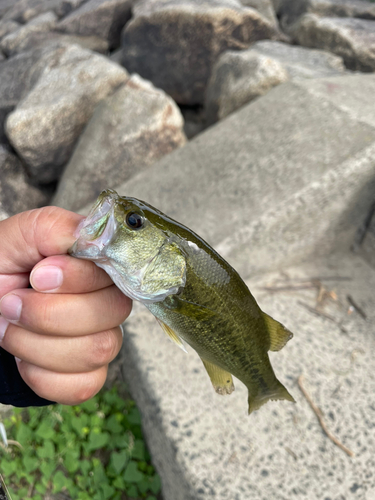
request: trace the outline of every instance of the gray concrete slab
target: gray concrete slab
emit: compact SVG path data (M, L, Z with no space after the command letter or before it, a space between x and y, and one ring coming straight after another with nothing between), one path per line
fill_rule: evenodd
M154 462L162 476L164 500L201 500L206 499L251 500L330 499L334 500L353 499L373 500L375 495L375 377L373 366L375 351L375 271L360 258L352 255L335 255L330 258L254 277L248 284L263 310L284 323L296 335L281 352L270 354L276 374L296 399L297 405L286 402L270 402L248 418L246 411L246 388L235 379L236 392L224 398L214 392L200 360L191 348L187 354L181 351L166 338L154 319L143 306L136 306L132 315L125 324L123 371L143 416L143 425ZM302 303L314 308L316 304L316 290L266 292L261 287L300 284L299 280L326 276L347 277L348 281L337 279L321 280L325 287L336 292L338 301L327 300L321 310L331 315L335 322L311 313ZM327 426L336 437L355 454L351 459L325 435L314 413L298 387L297 379L302 373L305 378L305 387L323 413ZM347 294L351 295L367 314L366 321L357 312L347 314Z
M375 92L375 75L351 75L286 83L273 89L265 96L251 103L198 136L181 149L165 157L146 172L138 174L121 186L114 186L120 194L137 197L149 202L194 230L214 246L246 277L257 271L307 260L312 255L326 255L338 248L350 248L358 227L372 202L375 185L375 109L371 100Z

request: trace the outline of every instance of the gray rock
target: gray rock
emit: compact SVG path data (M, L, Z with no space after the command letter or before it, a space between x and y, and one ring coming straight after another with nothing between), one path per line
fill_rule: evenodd
M50 31L46 32L30 32L16 47L15 45L13 54L27 50L45 46L50 46L51 42L54 43L77 44L83 48L105 54L109 51L109 46L108 41L95 36L89 36L71 35L55 31Z
M44 68L44 57L49 55L51 48L48 47L24 52L0 63L0 143L8 142L4 132L4 123L7 115L11 112L21 99L32 87L35 83L40 73Z
M14 0L2 0L0 3L0 18L2 18L6 13L14 4Z
M0 214L0 220L5 219L4 214L11 216L17 213L46 205L50 199L39 189L29 184L25 171L18 158L9 152L4 146L0 145Z
M7 118L6 133L12 145L28 166L31 175L40 182L49 182L58 178L64 165L73 151L74 145L86 123L90 118L97 104L128 79L126 71L102 56L74 45L62 45L57 47L45 63L45 67L34 87Z
M314 78L338 75L342 74L345 70L342 58L331 53L325 51L292 45L286 44L281 42L264 40L256 43L252 45L250 50L276 59L283 64L292 79L297 78Z
M228 51L221 55L219 59L213 68L211 78L208 84L206 98L207 120L208 124L211 124L218 120L222 119L245 104L256 98L265 94L273 87L288 80L289 76L287 71L281 63L275 59L255 52L250 49L246 51Z
M330 51L342 57L347 67L352 70L369 71L375 71L375 21L371 21L351 18L321 18L313 14L305 14L291 27L290 32L297 43L304 46L317 48Z
M255 9L266 19L270 21L273 25L278 26L278 22L276 17L274 8L271 0L240 0L243 6L250 7Z
M278 13L281 19L282 26L287 29L293 23L303 14L310 13L325 17L351 17L375 20L375 5L365 0L297 0L281 0L281 5L279 6Z
M342 74L344 70L342 59L330 53L287 44L275 41L264 40L257 42L245 51L228 51L221 56L213 69L211 78L207 89L206 100L207 120L209 124L223 118L253 99L265 94L273 87L290 79L301 78L314 78Z
M57 18L56 14L52 12L47 12L37 17L33 18L29 23L4 37L0 43L0 48L8 57L16 53L29 48L29 40L32 35L48 32L54 28L56 24Z
M125 181L138 172L145 169L161 158L186 142L186 138L183 132L183 120L180 112L173 100L162 91L154 88L151 83L145 81L137 75L133 75L120 89L99 104L85 129L65 170L52 204L75 211L96 198L103 189Z
M123 185L114 187L120 192L143 199L190 227L216 248L246 277L265 268L287 265L308 259L312 255L326 255L335 250L350 249L355 233L372 203L374 190L375 120L373 101L375 90L375 75L358 74L316 79L300 79L280 85L204 132L183 147L157 162L149 171L138 174Z
M32 19L46 12L51 11L57 9L63 0L11 0L12 7L8 9L3 18L3 19L8 20L13 20L23 24L28 22Z
M64 32L88 36L97 36L108 40L110 47L113 48L120 46L120 37L121 31L127 21L130 20L132 0L89 0L77 9L72 12L58 24L58 29Z
M245 8L236 0L214 0L210 2L199 0L168 0L162 3L157 0L142 0L134 5L134 17L125 27L122 38L123 56L123 64L128 71L137 73L168 93L180 104L203 104L206 87L213 65L221 53L229 49L237 50L246 48L253 42L260 39L278 37L275 27L253 9Z
M20 24L14 21L8 20L10 21L5 21L1 20L0 23L0 40L9 34L15 31L20 28Z
M81 6L81 5L87 1L88 0L62 0L61 2L55 10L56 14L60 17L63 17L69 14L74 10Z

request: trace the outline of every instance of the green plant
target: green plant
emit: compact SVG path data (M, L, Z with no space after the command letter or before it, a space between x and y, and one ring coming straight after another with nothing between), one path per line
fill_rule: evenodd
M9 439L16 441L19 445L11 445L6 449L0 448L1 471L6 481L13 500L29 499L42 500L47 493L58 493L64 491L74 500L120 500L132 498L154 500L160 491L160 479L153 467L142 436L140 415L133 400L121 398L116 387L109 391L104 389L95 397L79 406L70 406L57 405L41 408L15 409L11 417L4 421Z

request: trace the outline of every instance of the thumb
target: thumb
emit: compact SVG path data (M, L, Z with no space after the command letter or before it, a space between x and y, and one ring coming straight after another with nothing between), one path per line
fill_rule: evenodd
M23 212L0 222L0 274L9 274L30 272L37 263L45 257L53 255L65 254L75 240L74 232L83 217L67 210L56 207L45 207L39 209Z

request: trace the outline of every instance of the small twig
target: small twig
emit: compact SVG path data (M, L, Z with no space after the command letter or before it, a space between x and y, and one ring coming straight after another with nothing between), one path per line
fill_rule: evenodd
M340 328L343 333L347 333L347 332L346 328L341 325L334 317L328 314L322 312L316 309L301 301L296 302L301 305L307 309L309 311L315 315L318 316L322 317L329 320L334 323Z
M298 379L298 384L301 391L313 410L316 415L323 430L329 439L337 446L345 452L348 456L353 457L354 453L349 449L342 444L328 429L323 419L323 415L319 407L317 407L313 401L303 385L304 376L301 374Z
M298 457L297 456L289 447L286 446L284 447L288 454L289 453L296 461Z
M347 299L349 303L358 313L365 321L367 319L367 315L366 314L363 310L354 300L351 295L347 295Z
M310 283L311 284L302 285L304 284L296 285L289 285L274 287L270 286L260 287L260 289L267 291L273 292L288 291L302 290L309 289L316 289L318 285L314 284Z

